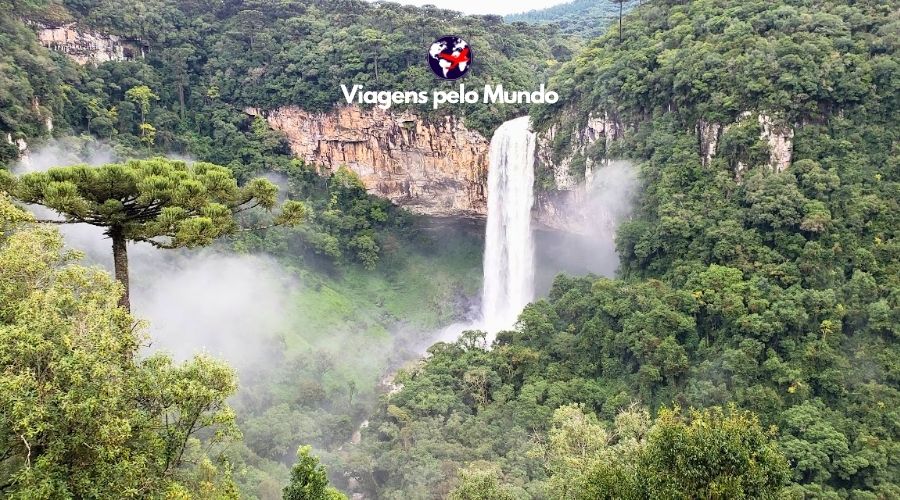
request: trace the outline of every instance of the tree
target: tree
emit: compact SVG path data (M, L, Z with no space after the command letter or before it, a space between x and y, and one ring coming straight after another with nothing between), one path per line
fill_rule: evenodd
M13 196L22 202L42 205L61 213L63 220L41 221L58 224L85 223L105 228L112 243L116 279L125 287L120 304L129 310L129 284L127 242L146 242L158 248L196 247L210 244L214 239L240 230L234 215L256 207L271 211L276 205L277 187L266 179L257 178L239 187L228 168L198 161L192 165L162 158L106 164L96 168L83 165L50 169L46 172L30 173L9 182ZM283 204L281 212L267 227L297 224L305 218L306 209L301 203L289 201Z
M488 462L474 462L468 467L459 471L459 483L450 494L450 500L511 500L515 497L504 486L499 483L500 470L497 466Z
M138 106L141 116L141 123L146 123L146 114L149 113L150 105L151 101L159 100L159 97L153 93L151 89L145 85L133 87L126 92L126 98Z
M623 11L623 7L624 3L629 0L611 0L613 3L618 5L618 31L619 43L621 43L623 39L622 27Z
M329 485L325 468L319 464L319 459L311 455L311 446L301 446L297 453L298 461L292 466L290 482L283 490L283 500L346 500L347 497L337 490Z
M373 29L366 29L361 33L365 45L372 48L374 61L374 74L375 82L378 83L379 79L378 65L379 61L379 49L385 43L381 33L377 30Z
M774 498L789 480L789 469L787 461L774 441L774 430L764 430L754 414L734 408L713 407L708 409L692 411L686 418L678 410L662 409L648 435L646 447L638 460L638 467L644 477L641 482L651 498Z
M146 122L146 114L149 112L151 100L159 100L159 98L148 86L142 85L131 88L126 93L127 100L137 105L140 111L141 121L139 125L140 135L140 140L148 147L155 143L156 129L150 124Z
M652 426L648 413L635 405L619 413L610 432L590 414L585 414L579 405L568 405L556 410L545 453L551 474L550 489L554 498L625 498L774 498L788 480L789 468L773 439L773 431L763 431L756 417L748 412L716 407L683 415L677 410L662 409Z
M141 327L117 302L123 288L101 270L72 264L80 255L64 250L63 239L54 228L27 225L30 217L12 206L9 200L0 194L0 451L0 496L17 499L40 498L94 498L159 497L172 490L191 491L185 479L191 474L184 456L206 459L197 444L198 431L206 432L208 445L239 436L232 411L225 401L236 389L235 375L229 367L203 356L177 366L168 357L157 354L138 361L134 355L146 337Z

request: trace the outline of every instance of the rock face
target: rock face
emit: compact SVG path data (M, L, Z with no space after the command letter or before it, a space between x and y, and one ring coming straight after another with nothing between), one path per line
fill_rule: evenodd
M769 147L769 167L778 172L782 172L790 166L792 158L794 130L789 126L778 124L768 115L761 113L758 116L758 120L761 127L761 138L767 142Z
M767 143L769 152L769 158L768 167L778 172L782 172L790 166L792 159L794 130L791 126L779 123L769 115L765 113L757 113L756 118L760 126L760 139ZM708 166L717 152L718 143L723 133L727 131L731 125L723 125L719 123L699 120L696 125L699 147L699 154L703 165ZM735 174L739 179L748 166L738 162ZM740 115L738 122L752 118L754 113L747 111Z
M40 42L43 46L66 54L79 64L98 63L109 61L121 61L141 57L143 53L140 44L124 40L117 36L101 34L82 28L73 23L57 27L38 25L37 35Z
M20 138L14 140L11 133L7 133L6 138L7 142L12 145L16 146L18 150L20 155L24 155L27 151L28 145L25 139Z
M295 156L328 171L333 171L344 165L357 173L369 191L418 213L440 216L484 216L486 212L486 187L489 141L477 132L467 129L460 119L450 116L430 121L411 113L390 113L377 108L365 109L355 106L345 106L326 113L310 113L295 107L285 107L266 112L248 108L247 113L264 115L271 127L285 133Z
M625 130L624 124L613 115L604 112L600 114L591 114L584 126L564 128L564 121L555 123L545 132L539 134L537 139L536 166L537 171L552 174L554 189L538 188L536 192L535 205L535 219L541 225L552 228L578 232L588 222L575 216L579 211L571 209L584 203L586 194L584 185L589 184L599 164L594 158L603 157L602 164L611 161L605 156L613 141L622 137ZM558 153L553 146L558 142L564 142L563 153Z
M282 131L287 137L294 155L324 171L331 172L345 165L357 174L370 192L421 214L441 216L485 217L487 208L487 172L489 164L489 140L464 126L461 119L450 116L433 121L410 113L391 113L377 108L365 109L355 106L344 106L325 113L311 113L295 107L285 107L267 111L246 107L245 112L254 116L263 116L272 128ZM595 166L587 149L607 146L623 134L623 125L607 115L591 116L584 126L561 131L558 125L537 136L536 168L552 174L556 189L537 189L533 214L537 224L545 227L574 231L585 223L581 220L573 220L571 207L585 197L583 169L588 168L588 177ZM554 140L568 141L567 153L561 156L555 154L552 147Z
M704 166L708 166L716 153L719 139L723 128L721 124L714 122L708 122L704 120L699 120L696 126L700 151L701 162Z
M589 178L596 164L590 151L600 139L605 152L614 140L623 137L624 125L605 111L601 115L591 114L583 127L563 129L560 123L553 124L546 132L539 134L536 160L538 167L552 172L556 188L563 191L574 189L584 178ZM566 141L565 154L557 154L554 150L555 141Z

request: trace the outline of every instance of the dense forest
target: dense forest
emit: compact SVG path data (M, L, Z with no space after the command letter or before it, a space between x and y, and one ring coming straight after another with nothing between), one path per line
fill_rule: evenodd
M248 60L251 41L233 30L245 25L232 17L246 10L229 4L174 2L17 2L0 4L10 15L1 15L0 129L3 133L1 179L20 153L16 140L26 140L32 156L43 156L43 144L71 163L89 163L104 155L114 161L168 155L223 165L242 186L263 174L277 181L281 195L302 202L308 215L300 226L231 234L215 245L217 251L238 255L264 254L276 257L286 279L295 284L286 300L291 309L277 331L247 332L253 344L264 345L268 363L237 363L240 386L223 388L222 399L229 396L242 433L228 435L228 445L208 453L209 468L196 471L212 479L216 470L230 470L234 484L226 491L248 498L278 498L288 480L299 444L312 444L327 463L338 463L332 453L347 441L374 400L379 378L392 366L415 354L421 336L464 315L479 283L480 236L464 223L423 221L379 198L369 195L353 172L344 168L327 175L293 158L283 137L241 110L246 103L213 82L232 83L231 77L212 77L211 54L221 49L221 65ZM140 25L149 33L135 42L146 49L146 57L80 66L64 54L39 46L34 28L73 23L127 37ZM322 38L340 21L357 34L364 22L381 28L381 15L392 15L365 2L334 3L282 2L296 25L311 25ZM147 491L158 492L175 483L195 497L206 498L205 485L170 475L176 466L199 463L204 454L185 452L185 458L148 476ZM28 455L20 434L7 434L1 484L8 493L12 476ZM334 80L301 79L306 90L336 100L341 92ZM238 226L267 226L266 214L257 208L234 215ZM196 54L175 80L177 44L210 51ZM110 492L127 490L125 483L91 494L72 484L54 486L77 496L118 496ZM387 6L440 25L446 13ZM370 58L346 74L365 84L376 61ZM213 235L202 224L180 238L190 246ZM306 54L314 59L332 44L329 38L311 55L306 47L293 47L294 58ZM68 195L58 192L40 200L70 209ZM226 48L210 33L215 30L244 41ZM275 3L260 2L257 7L284 21L285 12L270 9ZM413 51L421 59L415 38L391 49ZM151 233L179 235L176 227L149 227ZM34 483L19 482L21 496L30 497ZM21 198L43 194L20 186L16 190ZM150 342L146 335L132 346L133 353ZM9 405L20 404L19 391L10 391ZM211 225L227 232L233 224L226 220ZM348 7L358 11L354 21L343 19ZM168 15L168 32L153 30ZM397 27L424 30L422 24L407 22ZM70 179L77 182L82 169L71 169ZM35 176L38 185L60 179ZM207 16L205 25L194 17L200 9ZM345 44L339 57L347 57L354 48ZM344 32L341 41L363 43ZM105 170L114 177L122 167L115 165ZM101 16L102 12L126 7L121 13ZM297 43L312 43L311 37L296 37ZM56 464L73 463L70 458L58 458ZM321 9L334 19L324 23ZM233 86L231 92L257 87ZM64 346L65 336L50 340ZM334 70L349 71L350 66L337 65ZM89 391L71 397L95 397ZM294 104L289 96L278 102ZM221 12L205 9L217 4ZM483 57L493 57L486 46ZM193 332L196 337L215 332ZM56 480L66 475L58 468ZM18 276L12 267L8 279Z
M259 0L238 2L156 0L151 2L92 0L66 0L59 3L35 2L32 8L15 3L19 16L44 25L57 26L72 22L132 41L134 61L85 69L74 69L63 57L40 50L30 30L15 16L4 16L5 78L8 104L1 129L35 138L43 122L37 115L51 112L58 123L102 137L114 137L135 147L141 146L141 124L147 123L156 130L153 144L162 150L187 152L221 164L237 160L246 168L260 167L272 149L256 151L267 143L251 136L250 119L240 111L248 106L266 109L296 103L309 110L325 110L342 98L340 84L362 84L369 90L432 88L434 78L422 64L422 46L447 33L456 33L478 44L479 65L465 80L472 87L503 83L507 88L528 90L545 79L557 62L568 59L580 42L558 34L557 28L506 23L498 16L464 16L456 12L358 0L324 1ZM487 134L506 118L522 114L523 108L480 105L462 109L470 126ZM148 100L128 95L129 90L143 85L149 88ZM39 106L34 110L31 99L39 96Z
M898 246L898 69L895 8L879 2L707 2L649 2L626 15L622 37L614 26L561 69L550 82L562 95L558 105L534 110L539 128L585 121L592 115L616 116L628 130L621 141L588 152L597 158L625 156L640 162L644 189L637 215L618 232L622 279L560 276L548 297L525 308L516 330L499 334L492 350L485 350L475 332L455 343L432 346L428 361L403 372L403 391L387 400L370 427L371 478L388 497L452 488L440 471L486 460L494 466L471 465L494 473L471 481L513 497L718 498L785 496L796 498L892 498L900 496L900 428L897 424L900 297ZM694 488L679 468L683 463L723 465L720 454L748 459L766 449L728 450L729 440L708 440L698 450L686 439L670 446L687 454L651 462L662 471L612 449L621 443L618 420L644 406L668 420L688 409L731 405L754 412L763 428L777 429L773 438L791 470L784 477L775 459L766 489L734 472L746 467L730 461L728 479ZM760 112L795 128L793 165L781 172L770 165L768 145L761 138ZM564 457L570 467L554 465L553 437L591 424L610 434L587 453L574 445ZM698 145L697 123L702 120L724 124L718 154L705 166ZM654 453L654 440L671 434L650 429L636 439L640 453ZM675 492L653 476L659 473L685 488ZM581 485L575 492L559 486L560 481ZM573 402L583 406L558 413Z
M112 497L341 499L345 490L379 498L900 498L900 216L898 11L888 1L625 1L621 23L617 2L578 2L507 18L355 0L0 0L0 304L0 496L15 498L107 498ZM504 120L528 112L537 130L558 129L552 148L566 155L580 126L601 115L618 123L623 133L582 153L594 161L627 158L639 167L642 189L635 214L617 233L620 270L616 278L559 275L548 295L524 308L515 327L489 344L486 332L466 331L457 341L436 343L417 361L423 333L461 318L480 287L481 229L462 222L425 220L368 193L358 177L346 167L327 173L293 158L283 137L243 109L296 105L319 112L341 101L340 83L360 83L373 90L436 85L421 61L423 44L451 31L477 44L479 63L465 81L472 86L494 83L529 89L543 82L562 96L556 105L462 107L467 124L488 136ZM118 305L127 288L65 246L60 233L22 210L24 202L48 205L79 223L91 218L135 228L121 216L146 197L168 201L143 207L152 217L137 237L168 236L161 246L212 246L221 253L271 255L285 275L302 283L288 297L293 311L280 331L246 332L265 352L265 363L232 367L205 354L180 361L165 353L146 351L152 329ZM126 39L134 49L128 60L82 65L39 44L34 29L71 23ZM111 149L117 162L95 170L78 167L17 176L10 172L21 152L17 139L34 148L53 141L85 163L100 146ZM791 130L790 165L774 164L766 132ZM270 212L285 197L296 202L291 224L273 224ZM706 130L715 130L716 154L702 152ZM153 157L175 155L197 160L193 165ZM402 364L392 381L378 380Z
M542 9L504 16L508 22L521 22L537 24L552 24L558 26L561 32L587 38L594 38L601 35L609 25L618 23L620 15L641 3L641 0L576 0Z

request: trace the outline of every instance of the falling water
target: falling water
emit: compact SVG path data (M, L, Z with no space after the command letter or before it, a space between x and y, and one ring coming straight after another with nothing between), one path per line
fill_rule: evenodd
M534 298L534 245L531 224L531 213L533 198L535 135L530 129L529 117L525 116L505 122L494 133L490 147L490 166L488 176L488 203L484 261L484 282L482 308L483 327L491 334L512 327L523 307Z

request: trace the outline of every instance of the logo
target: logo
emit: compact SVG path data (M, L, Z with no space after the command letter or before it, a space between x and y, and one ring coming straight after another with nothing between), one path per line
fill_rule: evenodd
M473 59L473 52L466 41L456 36L443 36L435 41L430 47L428 55L429 66L437 77L443 80L456 80L466 75L470 69Z

